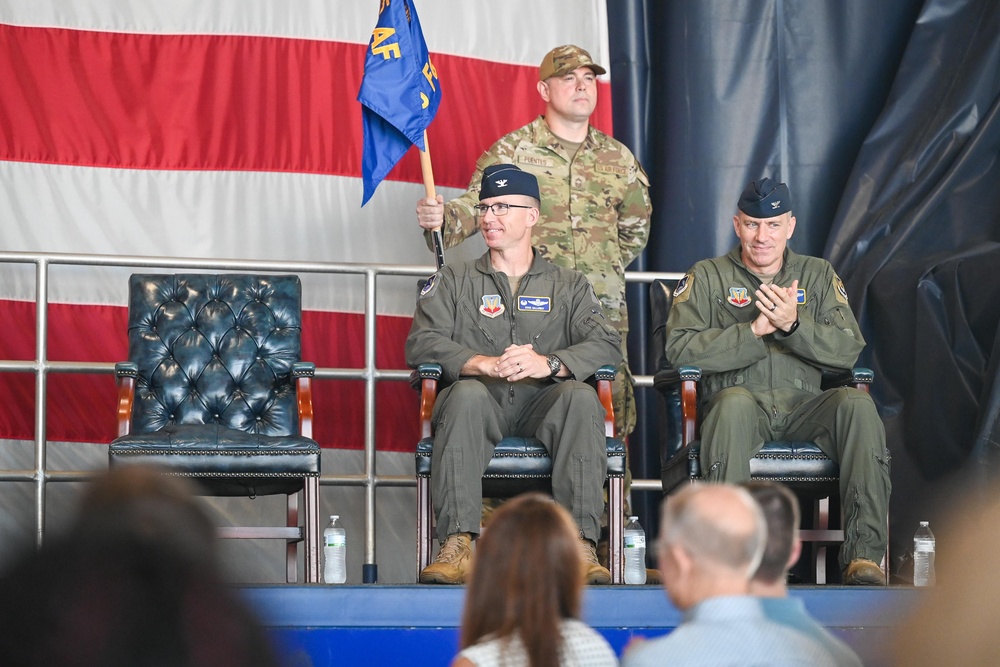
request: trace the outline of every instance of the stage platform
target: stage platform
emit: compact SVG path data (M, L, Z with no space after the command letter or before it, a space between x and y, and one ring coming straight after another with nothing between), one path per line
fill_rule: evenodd
M244 586L240 590L285 650L291 666L360 665L367 666L416 665L447 665L457 650L464 587L374 585L352 586ZM892 634L919 600L921 590L903 586L882 588L829 586L794 586L791 594L804 600L808 609L819 622L854 648L868 666L886 664L885 648ZM633 636L654 637L667 633L679 623L681 617L659 586L596 586L587 588L584 599L584 620L600 631L619 654Z

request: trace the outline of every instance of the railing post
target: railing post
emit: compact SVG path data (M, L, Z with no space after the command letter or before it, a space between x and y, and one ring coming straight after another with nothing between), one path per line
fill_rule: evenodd
M36 545L40 548L44 540L46 499L47 409L47 336L48 274L48 260L40 257L36 263L36 346L35 361L36 365L35 376L35 439L34 444L35 474L35 497Z
M377 568L375 536L376 502L376 440L375 436L376 414L376 309L376 272L368 267L365 272L365 372L365 444L365 558L362 581L367 584L377 583Z

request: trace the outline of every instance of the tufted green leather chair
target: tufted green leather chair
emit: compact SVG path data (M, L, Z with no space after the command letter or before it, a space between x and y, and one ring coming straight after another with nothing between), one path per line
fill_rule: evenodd
M168 474L193 478L206 496L255 496L277 494L288 496L285 526L219 528L221 537L252 539L280 539L286 541L286 579L296 582L297 546L303 544L306 582L319 582L319 495L320 447L312 438L311 380L316 366L301 360L301 286L297 276L189 275L132 275L129 284L129 361L117 364L119 437L109 445L110 466L149 465L162 468ZM299 525L299 495L304 496L303 524Z

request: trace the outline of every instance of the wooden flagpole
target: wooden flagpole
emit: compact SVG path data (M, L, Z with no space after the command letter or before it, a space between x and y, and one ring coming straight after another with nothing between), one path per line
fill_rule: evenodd
M432 200L436 200L436 194L427 133L426 128L424 131L424 142L425 150L419 151L421 168L425 189L425 193L426 197ZM439 269L445 265L443 239L440 227L431 231L433 247L437 268Z

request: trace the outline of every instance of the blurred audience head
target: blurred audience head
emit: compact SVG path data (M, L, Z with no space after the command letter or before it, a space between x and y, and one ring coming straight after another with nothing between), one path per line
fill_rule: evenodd
M727 484L695 483L664 499L658 547L658 555L665 588L672 602L684 611L705 599L718 596L747 594L750 578L757 568L764 550L767 534L765 520L761 509L745 489Z
M132 466L113 470L93 483L84 494L76 521L66 534L46 542L38 552L31 553L0 579L0 664L105 666L166 665L189 667L230 664L269 666L278 664L272 647L262 627L234 591L223 582L215 558L213 527L193 498L193 489L187 482L152 469Z
M755 594L764 594L786 590L785 586L788 569L798 560L801 550L799 539L800 511L798 500L794 493L785 485L773 482L761 481L753 481L743 485L762 509L767 525L767 536L766 545L759 565L751 581L751 592Z

